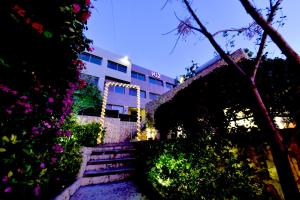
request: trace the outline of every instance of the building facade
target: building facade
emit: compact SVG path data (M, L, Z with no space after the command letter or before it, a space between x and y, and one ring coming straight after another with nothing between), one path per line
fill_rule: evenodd
M127 56L121 56L99 48L95 48L94 52L85 52L79 55L79 58L86 63L86 69L81 71L81 78L86 80L97 86L103 93L105 83L110 81L135 85L140 86L141 92L141 112L143 119L145 116L145 105L149 102L157 99L163 94L175 87L175 79L137 65L132 63ZM137 97L137 92L135 89L116 86L110 86L108 95L107 106L107 110L118 110L122 114L134 114L136 111Z

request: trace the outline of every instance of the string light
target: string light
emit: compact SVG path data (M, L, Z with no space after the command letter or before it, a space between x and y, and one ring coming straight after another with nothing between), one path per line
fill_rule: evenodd
M141 138L141 126L140 101L140 86L136 85L127 84L123 83L111 82L106 82L105 85L103 96L103 100L102 104L100 120L100 124L104 127L105 119L105 111L107 102L109 87L112 86L119 86L129 88L133 88L137 90L137 129L137 139L140 140ZM99 133L97 140L97 144L100 144L101 142L101 134Z

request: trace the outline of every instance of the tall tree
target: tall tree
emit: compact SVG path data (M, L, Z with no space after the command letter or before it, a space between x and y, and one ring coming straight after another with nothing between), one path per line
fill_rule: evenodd
M214 37L215 34L211 34L207 29L191 6L190 2L187 0L183 0L183 4L184 3L191 17L187 19L193 19L197 26L193 26L189 20L180 20L180 24L178 27L179 31L184 31L184 33L188 33L187 29L194 30L200 33L208 39L211 44L228 65L235 67L239 72L244 79L252 93L257 107L260 112L261 117L264 121L266 131L272 136L271 146L274 157L274 161L276 166L281 183L285 198L288 199L295 199L295 197L299 195L297 186L289 163L287 147L283 143L283 139L279 131L276 127L272 118L266 106L256 85L255 79L263 54L267 38L270 33L270 31L263 28L264 32L262 34L259 49L256 55L255 64L254 64L252 73L249 75L244 71L242 67L229 56L217 42ZM270 25L282 1L278 0L274 5L272 0L270 0L270 8L266 22L267 25ZM288 54L287 57L297 61L295 54Z

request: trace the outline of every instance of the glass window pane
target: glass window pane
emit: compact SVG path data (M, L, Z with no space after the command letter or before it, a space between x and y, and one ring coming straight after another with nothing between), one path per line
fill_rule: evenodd
M144 81L145 81L146 77L145 79L145 75L141 74L138 74L138 79Z
M141 90L140 93L141 98L146 98L146 91Z
M149 97L151 100L155 100L159 98L159 95L154 93L149 93Z
M111 69L117 70L118 69L117 65L118 64L111 61L108 61L107 67Z
M118 64L118 71L120 71L126 73L127 73L127 67L122 65Z
M118 93L125 94L125 88L124 87L116 86L115 87L115 92Z
M163 81L156 79L155 79L151 77L149 77L149 81L150 83L158 85L163 86Z
M131 77L137 79L138 76L136 72L132 71L131 73Z
M133 96L137 96L137 90L132 88L130 88L129 91L129 95Z
M101 65L102 63L102 58L97 56L91 55L90 62L96 64Z
M166 87L170 89L174 88L174 85L170 83L166 82Z
M79 59L86 61L89 61L90 57L90 54L86 53L83 53L79 54Z

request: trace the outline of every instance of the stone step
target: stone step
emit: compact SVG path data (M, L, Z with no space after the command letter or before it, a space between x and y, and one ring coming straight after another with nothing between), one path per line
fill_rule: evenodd
M112 182L130 179L132 176L132 172L128 172L124 173L118 174L107 175L92 177L83 177L80 182L81 186L91 185L95 184L110 183Z
M134 153L136 150L134 148L122 149L115 149L107 150L99 148L94 148L92 151L91 155L96 155L111 154L117 154L130 153Z
M120 168L110 168L106 169L98 170L85 171L83 175L83 177L96 177L108 175L115 175L127 173L134 172L135 170L134 168L128 167L122 167Z
M126 158L130 158L134 155L131 153L123 153L119 154L109 154L91 155L90 158L91 162L92 160L107 159L111 159Z
M129 167L133 167L134 165L133 161L135 161L135 158L119 158L117 159L104 159L91 160L88 162L85 170L87 171L96 170L100 170L108 168L112 169L113 168Z
M125 143L117 143L103 144L99 145L96 147L94 148L106 150L123 149L132 149L133 147L133 145L131 143L127 142Z
M135 161L135 158L117 158L115 159L100 159L92 160L88 161L87 165L94 165L103 164L118 163L130 162Z

